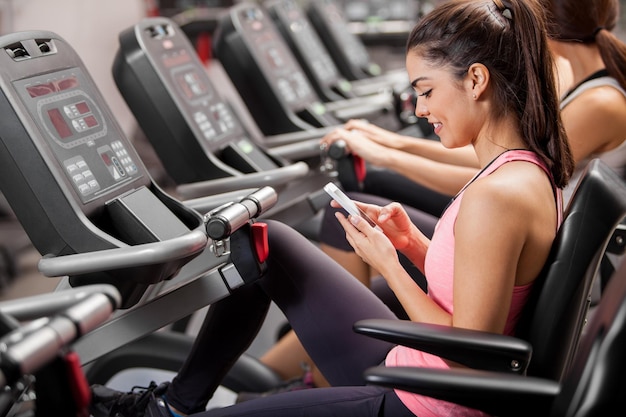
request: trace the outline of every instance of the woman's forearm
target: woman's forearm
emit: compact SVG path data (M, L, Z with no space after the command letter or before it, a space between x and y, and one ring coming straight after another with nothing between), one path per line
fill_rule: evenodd
M438 162L466 167L479 168L478 160L472 146L470 145L460 148L450 149L443 146L439 141L421 138L413 138L404 136L402 140L398 142L399 147L397 149Z
M446 195L454 196L478 171L478 168L454 165L440 162L401 151L389 149L388 151L380 154L372 163L392 170L424 186Z

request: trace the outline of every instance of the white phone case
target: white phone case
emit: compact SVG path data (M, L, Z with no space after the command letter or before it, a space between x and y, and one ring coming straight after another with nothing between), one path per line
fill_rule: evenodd
M334 183L330 182L324 186L324 190L347 211L351 215L360 217L364 219L373 227L378 228L375 222L370 218L361 210L357 206L354 202L337 187Z

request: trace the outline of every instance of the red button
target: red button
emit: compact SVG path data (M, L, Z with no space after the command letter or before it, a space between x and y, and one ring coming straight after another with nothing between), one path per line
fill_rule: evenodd
M357 155L353 155L353 160L355 175L358 182L361 183L364 181L366 174L366 165L365 160Z
M68 381L75 403L77 410L81 411L86 410L91 401L91 391L88 383L81 366L79 356L75 352L70 351L64 357L68 374Z
M267 223L257 222L251 225L251 230L253 243L256 256L258 261L262 263L266 261L269 255L269 245L268 240Z

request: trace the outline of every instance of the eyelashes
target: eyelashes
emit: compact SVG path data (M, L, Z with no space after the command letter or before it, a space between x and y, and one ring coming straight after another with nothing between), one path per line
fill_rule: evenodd
M430 89L424 92L425 93L417 94L418 97L424 97L428 98L431 94L432 93L432 89Z

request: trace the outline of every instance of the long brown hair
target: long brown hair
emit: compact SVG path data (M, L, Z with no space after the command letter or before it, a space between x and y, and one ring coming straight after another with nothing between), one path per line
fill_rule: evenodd
M595 43L598 47L602 58L609 75L616 79L625 90L626 88L626 44L611 32L615 29L619 16L619 0L539 0L547 12L548 26L548 37L565 42Z
M557 93L553 59L548 47L543 9L536 0L450 0L440 4L417 23L408 38L407 53L411 52L433 65L448 68L459 81L465 77L471 64L480 62L490 70L494 95L494 117L498 118L508 114L514 114L520 124L521 134L528 148L538 154L550 169L557 187L565 187L572 173L574 162L560 117L559 98Z

